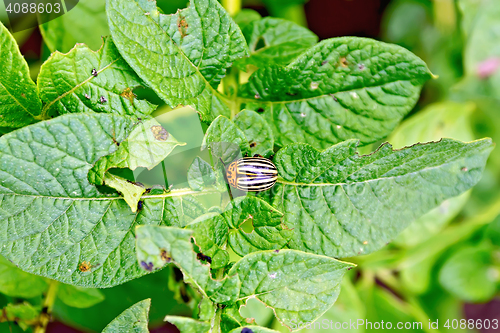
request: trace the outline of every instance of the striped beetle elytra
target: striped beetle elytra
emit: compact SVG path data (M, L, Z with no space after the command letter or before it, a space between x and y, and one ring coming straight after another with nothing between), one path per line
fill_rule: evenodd
M267 190L274 186L277 180L278 174L276 166L269 160L263 157L243 157L231 163L228 167L226 173L228 183L235 188L245 191L258 192Z

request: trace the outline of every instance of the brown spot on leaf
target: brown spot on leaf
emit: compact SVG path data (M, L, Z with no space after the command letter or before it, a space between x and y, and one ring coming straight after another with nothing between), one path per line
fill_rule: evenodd
M169 135L169 134L162 126L158 125L155 125L151 127L151 130L156 140L161 141L166 141Z
M252 148L253 148L257 145L256 142L252 142L248 145Z
M187 34L188 23L186 21L184 17L180 16L179 15L178 24L178 29L181 35L181 38L184 38Z
M26 98L26 95L23 93L21 93L21 96L24 98Z
M341 57L339 62L341 66L345 68L348 67L348 63L345 57Z
M86 272L90 271L92 267L90 263L91 262L86 261L82 261L84 262L80 263L79 268L80 272Z

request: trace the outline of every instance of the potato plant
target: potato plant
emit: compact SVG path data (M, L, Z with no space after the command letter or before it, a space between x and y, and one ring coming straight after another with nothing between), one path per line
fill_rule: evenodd
M45 297L39 302L6 304L1 321L14 321L37 332L45 331L56 298L72 307L89 307L103 300L98 288L111 288L150 274L158 274L166 265L173 275L164 282L194 310L192 318L168 315L165 319L181 332L277 332L243 316L240 310L253 298L270 308L280 325L296 331L298 322L314 322L332 307L342 292L341 283L345 273L365 263L363 256L384 248L410 225L449 200L457 201L480 180L493 144L490 138L463 141L441 137L424 142L403 140L404 130L393 131L415 106L426 81L436 79L423 60L403 47L366 38L348 37L320 40L311 31L293 22L246 11L231 16L217 0L192 0L187 8L165 15L153 0L107 0L105 6L107 24L99 51L94 51L71 33L62 40L47 22L41 29L48 48L53 52L41 66L35 82L16 42L6 27L0 25L0 126L4 134L0 137L0 274L0 293L19 298ZM230 142L211 162L196 157L186 172L190 188L145 187L126 175L141 168L153 169L184 144L167 131L155 116L157 101L171 109L189 105L207 127L201 146L213 148ZM277 184L267 191L228 198L224 167L239 155L271 158L279 173ZM148 332L148 313L151 303L148 298L123 311L102 332ZM392 134L393 142L403 142L397 150L383 141ZM422 118L404 126L426 126L427 120ZM206 205L205 196L221 197L216 204ZM141 86L151 93L143 98L135 94ZM407 233L407 243L418 242Z

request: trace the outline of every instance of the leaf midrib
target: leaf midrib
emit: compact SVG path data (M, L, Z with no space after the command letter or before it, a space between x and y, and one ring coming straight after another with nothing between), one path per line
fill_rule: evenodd
M341 93L347 93L354 92L365 89L370 88L381 88L388 84L411 81L411 79L406 80L400 79L394 81L386 82L382 84L371 86L367 86L345 90L340 90L335 92L323 94L318 96L304 98L298 99L275 101L267 101L246 97L237 97L238 100L244 102L252 102L262 104L285 104L299 102L306 102L310 100L324 98L328 96L335 95Z
M62 99L68 95L71 94L81 87L85 84L89 82L94 78L95 78L92 74L89 78L76 85L72 88L56 98L44 106L42 110L42 114L45 114L54 104ZM97 75L101 73L121 59L115 59L107 65L97 72ZM101 60L103 59L98 59Z
M160 29L164 35L168 37L168 38L176 48L183 58L185 58L192 67L205 83L205 89L207 85L211 91L213 95L216 95L227 102L231 102L228 97L222 94L215 90L200 71L199 66L195 66L195 65L187 56L182 49L172 38L165 30L164 28L152 19L150 15L146 19L150 21ZM114 12L121 17L126 21L133 25L134 23L129 20L114 8ZM137 41L135 41L130 38L124 33L120 29L120 31L129 41L137 43ZM144 12L144 10L138 5L137 1L133 0L134 4L140 11ZM205 51L204 47L202 54L203 55ZM158 11L159 15L166 15L162 14ZM201 65L203 59L201 59L200 64ZM154 51L148 50L152 52ZM161 55L165 56L164 54Z
M75 197L77 198L69 197L63 197L51 196L23 194L14 193L0 193L0 195L21 196L25 197L49 199L60 200L83 201L95 201L118 200L124 200L123 196L109 197ZM180 197L188 195L196 195L217 194L222 192L216 190L206 191L196 191L189 189L180 189L178 190L174 190L168 193L163 194L159 195L147 195L141 196L141 199L156 199L172 197Z
M408 176L415 175L421 172L439 168L446 166L457 161L455 160L442 164L431 167L426 167L422 169L404 174L400 175L386 177L382 177L360 181L353 182L347 183L348 182L336 183L300 183L291 181L287 181L281 178L278 178L277 182L284 185L310 187L319 186L317 187L328 186L342 186L359 184L363 184L371 182L376 181L388 180ZM466 156L462 158L470 157L471 156ZM469 169L470 171L475 169Z

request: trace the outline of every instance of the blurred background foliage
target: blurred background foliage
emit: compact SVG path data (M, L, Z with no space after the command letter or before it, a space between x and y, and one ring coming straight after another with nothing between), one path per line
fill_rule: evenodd
M421 57L439 78L426 84L416 107L387 140L397 148L447 137L468 141L483 137L492 137L495 142L500 142L500 1L494 0L309 0L243 0L244 10L235 16L240 25L262 16L285 18L310 29L321 39L347 35L369 37L403 46ZM372 322L423 322L423 331L430 332L427 322L439 320L441 329L447 319L500 319L500 148L492 153L482 180L473 190L449 200L416 221L393 242L380 251L370 255L347 259L359 265L346 276L338 302L321 318L341 322L363 318ZM153 298L150 317L152 332L176 332L175 327L163 325L162 320L166 314L191 316L196 310L196 294L180 280L179 272L170 268L114 288L101 290L79 288L59 284L54 309L55 322L49 325L48 332L98 332L124 309L145 298ZM32 77L36 80L41 63L54 51L67 52L77 43L85 43L96 51L101 45L101 36L109 34L102 0L82 0L71 12L38 27L13 34L30 65ZM47 280L21 271L0 257L0 332L22 332L41 310L49 284ZM287 331L274 318L272 311L252 299L241 311L244 316L283 332ZM187 4L186 0L157 0L164 13L173 13ZM6 23L5 9L0 1L0 20ZM164 108L158 98L149 94L150 99ZM362 152L369 152L379 145L375 144ZM321 330L304 329L309 333ZM22 21L15 24L31 24Z

